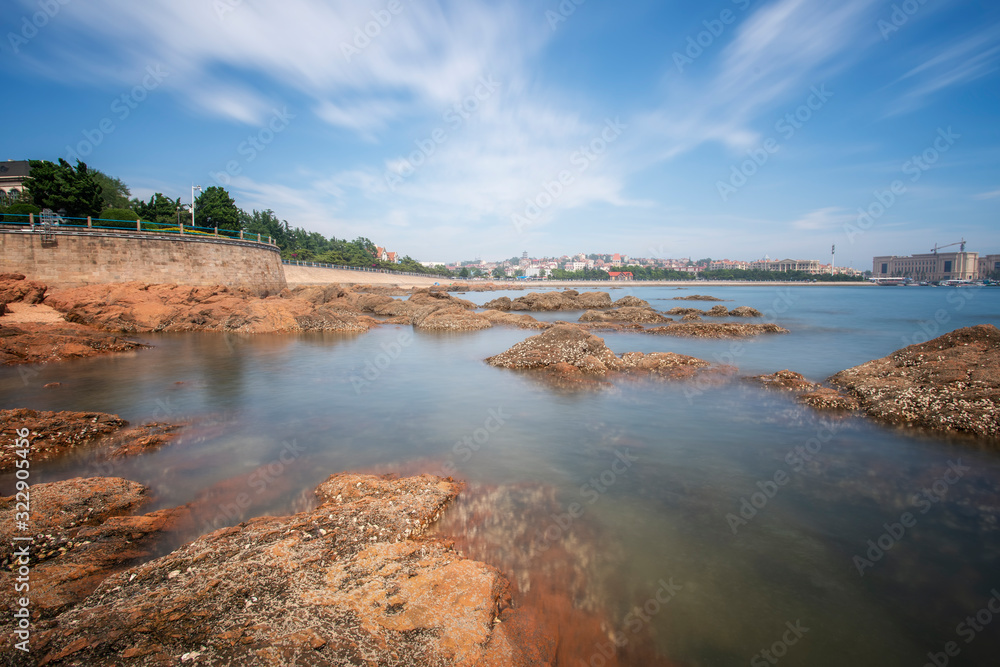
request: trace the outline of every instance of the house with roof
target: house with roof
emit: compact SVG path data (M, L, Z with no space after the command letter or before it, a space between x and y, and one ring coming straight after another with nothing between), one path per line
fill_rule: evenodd
M30 163L26 160L9 160L5 162L0 162L0 189L5 195L14 192L23 193L25 181L29 178L30 170Z
M625 272L615 271L608 272L608 273L612 281L630 281L634 279L633 273L627 271Z

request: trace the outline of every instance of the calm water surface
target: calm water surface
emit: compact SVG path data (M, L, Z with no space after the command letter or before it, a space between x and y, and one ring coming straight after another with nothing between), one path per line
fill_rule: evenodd
M533 333L500 327L474 333L435 335L392 326L361 335L244 336L228 334L150 335L140 337L156 347L138 353L42 366L0 369L0 403L5 407L106 411L135 422L183 420L191 424L174 444L148 456L99 466L85 456L33 469L33 483L89 474L114 474L142 482L156 490L155 508L197 501L205 508L202 531L263 514L285 514L307 505L310 490L333 472L348 470L413 473L451 470L470 483L470 493L543 494L548 504L541 508L529 502L497 521L484 555L523 546L503 567L522 583L545 577L541 563L553 542L585 579L568 585L574 604L606 619L605 630L681 665L923 665L952 641L959 652L948 664L993 665L1000 663L1000 617L986 607L1000 584L1000 446L898 431L855 418L831 419L800 407L787 396L735 382L719 386L624 382L613 390L568 392L552 389L526 374L492 368L481 362ZM722 287L709 284L682 290L650 286L611 291L613 299L632 293L664 311L676 305L708 308L713 304L670 301L677 295L705 293L763 310L792 333L741 342L609 333L603 336L613 351L673 351L734 364L746 375L791 368L815 380L957 327L1000 322L1000 289L824 287ZM573 664L601 665L608 634L593 637L593 649L576 647ZM670 602L651 604L662 582L674 584ZM620 664L646 664L627 650L620 650ZM580 313L541 314L540 319L576 319ZM464 294L481 305L498 293ZM0 489L9 493L13 480L0 477ZM910 526L897 525L906 511L914 517Z

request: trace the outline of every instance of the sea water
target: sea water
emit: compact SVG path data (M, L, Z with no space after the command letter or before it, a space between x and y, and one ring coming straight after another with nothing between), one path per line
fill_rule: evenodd
M565 664L619 664L646 664L630 649L642 642L668 665L852 665L997 664L1000 647L1000 599L1000 514L1000 444L897 429L856 417L836 418L804 408L789 395L738 381L720 384L626 381L588 390L557 389L528 373L492 368L482 361L536 332L499 326L480 332L439 334L389 324L364 334L245 335L214 333L138 335L152 350L58 363L0 369L0 406L54 410L92 410L118 414L134 423L153 421L187 423L177 440L153 453L110 463L94 461L86 452L32 468L32 484L82 475L115 475L138 481L154 490L149 510L193 502L203 509L192 535L264 514L285 515L310 505L312 489L335 471L444 472L468 482L470 497L520 499L496 508L496 527L469 556L509 553L511 543L530 544L501 564L525 595L559 573L552 545L580 577L566 585L571 602L601 621L600 632L576 641ZM678 305L708 309L712 303L675 301L673 297L701 293L759 309L791 333L739 340L688 339L629 332L599 332L614 353L672 351L736 366L743 376L791 369L815 380L959 327L1000 321L1000 289L827 286L720 286L702 283L685 288L628 286L610 291L614 300L631 293L663 311ZM541 319L575 321L580 312L534 313ZM495 292L461 295L481 304L500 295ZM0 492L12 493L13 477L0 476Z

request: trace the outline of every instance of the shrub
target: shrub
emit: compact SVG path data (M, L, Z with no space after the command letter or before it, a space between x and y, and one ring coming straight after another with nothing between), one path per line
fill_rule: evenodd
M110 227L117 227L135 229L135 221L139 216L133 211L129 209L119 208L109 208L104 210L98 220L93 220L93 224L97 226Z
M28 214L31 213L35 214L35 221L40 223L40 208L32 204L22 202L13 204L3 209L6 214L2 219L6 222L23 223L28 224Z

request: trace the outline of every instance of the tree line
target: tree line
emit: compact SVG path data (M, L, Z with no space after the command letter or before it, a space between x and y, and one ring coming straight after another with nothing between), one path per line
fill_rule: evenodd
M75 167L62 159L57 162L30 160L30 175L23 192L0 193L0 219L10 222L22 221L30 212L37 215L47 208L63 217L99 220L98 225L112 227L134 227L136 219L171 226L190 222L190 210L179 201L157 192L147 201L132 197L130 189L124 182L78 161ZM226 188L211 185L195 199L195 222L198 227L232 231L272 238L285 259L419 273L451 275L445 267L426 268L407 255L397 263L383 262L375 256L376 245L363 236L350 241L291 226L287 220L280 220L272 209L248 212L238 208Z

